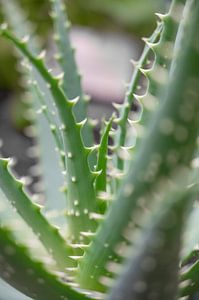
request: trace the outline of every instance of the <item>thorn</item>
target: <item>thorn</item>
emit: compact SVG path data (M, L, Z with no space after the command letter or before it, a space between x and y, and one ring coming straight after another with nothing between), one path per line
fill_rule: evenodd
M113 104L112 102L112 105L115 109L120 110L121 109L123 105L119 103L114 102Z
M91 171L91 173L93 176L95 178L101 174L103 170L98 170L100 171Z
M16 157L12 157L7 159L2 159L6 162L7 160L7 165L10 169L11 166L11 168L15 166L17 162L17 161Z
M46 50L42 50L37 56L38 61L39 60L43 60L45 58L46 54Z
M29 35L25 35L21 40L22 45L23 44L27 44L30 39L30 36Z
M104 201L113 201L113 195L106 192L99 192L97 196L98 199Z
M86 124L87 120L87 118L86 118L80 122L76 123L76 124L80 129Z
M98 143L97 145L96 145L89 147L84 147L87 153L87 155L91 154L93 152L98 150L100 146Z
M61 278L65 278L65 274L66 275L64 272L58 271L54 271L53 273L57 276Z
M78 271L78 268L74 267L69 267L65 269L67 270L65 271L74 272Z
M68 103L70 107L74 107L77 103L79 101L80 97L79 96L75 98L68 101Z
M155 14L161 22L162 21L163 21L167 15L159 13L155 13Z
M67 282L67 285L68 283L71 287L78 288L79 286L79 284L74 282Z
M104 215L96 213L90 213L89 215L90 219L99 220L104 220Z
M130 151L134 149L134 146L121 146L121 150L122 149L125 151Z
M153 49L153 48L156 44L155 43L151 43L149 39L147 38L142 38L142 39L147 46L151 49Z
M135 93L134 92L133 96L138 102L142 103L142 101L145 96L146 95L139 95Z
M130 126L133 126L137 123L139 122L132 120L128 118L127 120Z
M41 210L45 207L37 203L34 203L34 207L40 210Z
M108 146L109 150L114 151L118 148L117 147L116 145L110 145Z
M95 213L90 213L89 216L91 220L104 220L104 215Z
M139 68L139 70L146 78L150 70L142 68Z
M139 63L140 62L133 59L132 60L131 58L130 63L132 63L133 67L136 68L138 67Z
M115 121L114 122L118 125L120 125L122 120L121 118L117 118L113 120Z
M69 244L70 247L74 249L76 249L80 248L81 249L87 248L90 246L87 244Z
M23 182L23 185L26 186L31 184L33 180L30 176L23 176L25 177L21 177L20 181L21 179L21 182Z
M85 237L93 237L97 234L96 233L88 231L89 232L80 232L81 235Z
M64 72L61 72L61 73L55 76L54 75L54 79L58 81L63 80L64 76Z
M74 260L77 260L78 261L82 259L84 257L82 256L67 256L70 258Z
M98 125L99 121L96 119L88 119L88 123L93 127L96 127Z
M113 178L120 179L124 177L124 173L117 169L115 169L111 170L112 171L108 174Z

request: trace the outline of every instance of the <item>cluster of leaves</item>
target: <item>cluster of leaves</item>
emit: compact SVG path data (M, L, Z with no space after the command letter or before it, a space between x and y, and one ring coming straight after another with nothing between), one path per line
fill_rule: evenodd
M199 2L195 0L173 0L169 12L165 15L158 15L159 19L156 30L150 38L145 40L146 45L139 61L134 63L134 71L122 106L115 103L116 113L104 124L99 145L94 144L92 129L93 121L87 118L87 98L83 92L69 37L69 23L62 0L51 0L53 18L55 30L54 38L57 46L56 58L62 72L57 75L46 66L45 51L40 51L35 38L30 29L30 37L26 35L27 25L14 1L4 1L3 8L12 28L10 31L7 24L1 25L0 34L13 43L23 58L22 63L26 70L24 76L33 99L32 108L37 111L35 122L38 128L38 137L41 147L41 160L45 189L45 201L42 206L27 192L24 180L19 180L12 174L12 159L0 159L0 270L1 278L23 294L16 293L15 299L53 299L64 299L79 300L88 299L127 300L192 298L199 290L199 269L197 221L199 212L197 203L198 187L198 158L197 143L199 127L199 46ZM140 94L140 80L143 75L148 81L146 94ZM140 112L137 117L130 111L135 98L140 105ZM12 287L4 289L4 294L13 292ZM183 246L183 232L188 233ZM109 136L112 136L113 145L109 145ZM154 53L154 63L148 60ZM191 217L187 226L187 219L191 213ZM63 181L63 189L58 190ZM11 18L14 11L16 18ZM32 155L35 149L31 149Z

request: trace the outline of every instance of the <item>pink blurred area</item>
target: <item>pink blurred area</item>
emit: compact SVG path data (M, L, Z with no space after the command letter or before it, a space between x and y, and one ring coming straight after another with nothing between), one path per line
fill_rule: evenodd
M125 88L125 82L129 81L133 68L130 62L130 59L139 57L139 45L135 39L127 35L108 32L100 32L90 29L75 28L72 32L71 37L73 46L76 48L76 57L80 72L83 76L83 86L85 90L95 101L104 103L117 102L122 102Z

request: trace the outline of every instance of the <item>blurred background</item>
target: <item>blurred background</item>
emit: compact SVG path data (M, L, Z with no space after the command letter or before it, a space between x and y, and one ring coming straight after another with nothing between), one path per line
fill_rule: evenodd
M76 55L79 69L83 76L83 86L86 93L90 95L92 99L89 109L89 114L94 118L100 118L104 115L110 115L112 109L111 102L123 102L125 86L125 82L128 82L133 70L130 60L139 58L143 45L141 38L149 36L155 28L157 19L154 12L166 12L170 1L166 0L83 0L67 0L67 6L68 14L73 25L71 32L71 39L73 44L77 50ZM35 160L27 156L27 147L34 145L34 140L29 137L25 134L25 129L30 123L29 118L25 112L28 106L23 101L26 96L24 93L25 88L21 81L21 74L18 67L18 61L14 50L8 42L1 38L0 41L0 139L4 140L1 150L3 156L13 156L17 157L17 161L16 169L20 176L26 175L27 170L30 165L34 165ZM51 58L54 50L53 43L52 23L49 15L50 7L50 1L44 0L6 0L13 1L23 9L27 19L31 22L35 32L38 35L40 44L48 49L49 56ZM2 1L0 0L0 21L5 21L5 10Z
M124 97L125 85L130 79L133 69L130 59L138 59L143 47L143 43L140 37L147 37L151 35L156 25L157 17L156 19L155 12L163 13L167 11L170 0L70 0L66 1L69 18L72 22L71 39L73 44L77 50L76 55L79 69L83 76L83 84L85 92L91 96L91 102L89 108L89 114L94 118L100 119L103 115L110 115L112 108L111 102L122 102ZM5 39L0 38L0 152L4 157L13 156L17 158L17 161L15 169L19 176L26 176L32 167L32 174L35 173L34 179L30 187L31 192L35 192L34 186L39 183L39 173L33 171L38 160L32 156L30 151L26 151L35 145L35 140L28 135L26 129L31 123L27 110L25 87L22 83L22 77L18 67L19 63L15 52L12 46ZM52 36L53 36L52 22L49 15L50 7L50 0L3 0L8 2L13 2L21 7L24 11L27 19L31 22L35 32L38 35L41 46L48 49L49 57L52 57L54 49ZM2 0L0 0L0 23L8 20L5 17L5 11ZM14 300L17 292L14 290L9 295L9 300ZM7 284L0 281L1 286L7 288ZM23 300L23 296L20 294L20 299ZM0 300L6 298L2 298L0 293Z

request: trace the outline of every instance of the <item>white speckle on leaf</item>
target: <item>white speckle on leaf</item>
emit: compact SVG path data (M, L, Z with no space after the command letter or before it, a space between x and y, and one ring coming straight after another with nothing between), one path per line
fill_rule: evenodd
M133 185L128 183L128 185L127 183L124 187L124 195L127 197L131 196L134 190L134 186Z
M74 184L76 181L76 177L74 176L73 177L72 175L71 180Z
M164 118L166 119L162 119L160 122L159 129L161 133L167 135L171 135L174 129L174 124L173 120L172 120L168 118Z
M180 126L180 125L176 127L174 131L174 136L176 140L176 141L181 142L185 142L187 140L188 136L188 129L187 131L186 127Z

